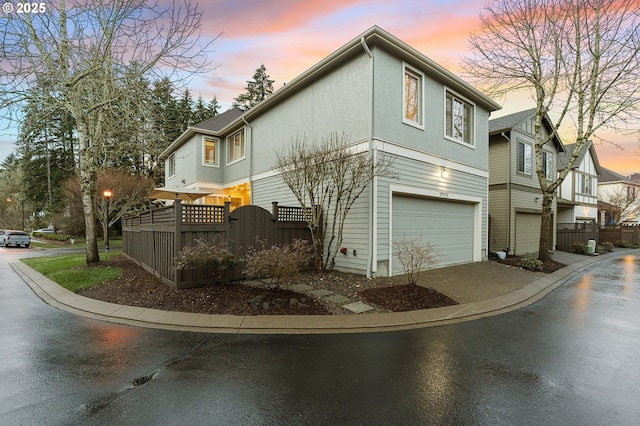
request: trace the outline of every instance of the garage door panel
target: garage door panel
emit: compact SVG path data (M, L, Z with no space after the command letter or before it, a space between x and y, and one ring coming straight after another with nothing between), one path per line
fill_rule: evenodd
M442 266L473 261L474 209L473 204L438 200L426 198L395 195L393 199L393 242L406 238L418 238L434 246L439 256L438 266ZM393 258L393 274L403 273L398 260Z

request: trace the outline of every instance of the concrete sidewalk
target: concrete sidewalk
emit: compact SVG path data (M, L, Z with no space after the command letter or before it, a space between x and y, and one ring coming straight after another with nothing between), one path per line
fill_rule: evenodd
M415 311L378 314L338 315L307 315L285 316L268 315L248 316L195 314L118 305L83 297L67 290L20 262L13 263L12 267L44 302L60 309L82 316L122 324L163 329L213 333L269 334L311 334L368 332L401 330L433 326L471 320L507 312L533 303L559 286L576 273L593 263L618 256L620 252L591 257L556 251L551 258L568 266L551 274L546 275L509 267L492 262L482 262L431 270L421 274L421 280L458 301L459 305Z

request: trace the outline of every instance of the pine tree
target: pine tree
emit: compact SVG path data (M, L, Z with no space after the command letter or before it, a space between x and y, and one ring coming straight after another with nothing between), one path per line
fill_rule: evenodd
M274 80L269 79L269 75L266 74L266 69L263 63L256 71L251 82L247 80L246 93L240 95L236 98L234 100L233 106L246 110L251 108L268 97L273 93L273 86Z

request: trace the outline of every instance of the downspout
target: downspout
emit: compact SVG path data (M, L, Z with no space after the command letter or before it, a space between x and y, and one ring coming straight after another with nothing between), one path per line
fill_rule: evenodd
M369 208L370 220L368 228L368 256L366 277L370 279L377 270L377 191L378 179L374 176L371 184L369 200ZM363 35L360 40L364 50L369 58L370 67L369 110L369 126L368 147L370 156L372 160L372 164L376 164L377 156L377 152L374 148L373 138L374 136L374 57L366 42L365 38Z
M249 129L249 137L246 139L249 144L249 174L250 196L250 200L249 204L254 204L253 197L253 192L254 194L253 185L253 179L252 181L253 173L253 134L251 125L245 119L244 115L241 116L242 120Z

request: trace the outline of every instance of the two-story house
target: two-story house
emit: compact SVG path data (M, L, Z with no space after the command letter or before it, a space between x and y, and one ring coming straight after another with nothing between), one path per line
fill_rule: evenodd
M246 112L232 111L189 129L161 155L167 160L165 186L212 190L215 197L236 197L241 204L249 203L269 209L273 200L285 205L298 205L275 166L276 153L303 135L308 141L321 140L332 133L347 134L354 149L370 151L372 157L384 155L392 158L395 178L377 177L349 212L342 247L348 249L336 259L336 268L374 276L386 276L401 272L399 263L392 252L392 241L404 238L418 238L433 245L439 253L441 266L487 259L488 157L488 116L501 106L418 51L378 27L372 27L288 83L266 99Z
M598 199L599 223L606 225L631 224L640 224L640 175L636 174L629 177L624 176L607 168L602 167L598 183Z
M596 222L598 218L598 177L601 173L601 169L595 149L591 141L587 141L562 183L558 189L558 224L572 224L578 222ZM565 152L560 154L558 164L558 172L565 169L569 160L574 155L575 144L565 145Z
M534 126L535 109L529 109L490 120L489 125L489 163L490 169L489 190L490 238L489 248L493 252L502 251L507 248L510 254L521 255L537 253L539 249L542 205L541 189L538 176L536 172ZM555 180L558 154L564 152L563 144L557 135L543 146L542 166L549 181ZM550 238L553 250L556 241L555 234L556 200L552 206L553 223ZM543 130L545 137L550 133L553 127L549 117L545 115L543 122Z

